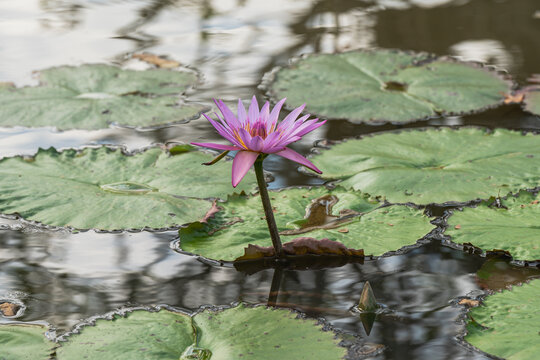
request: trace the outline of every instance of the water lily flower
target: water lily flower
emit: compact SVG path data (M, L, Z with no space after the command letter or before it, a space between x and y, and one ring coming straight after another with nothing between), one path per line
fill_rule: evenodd
M284 120L278 123L279 113L286 99L280 100L270 112L270 102L266 102L260 111L257 100L254 95L247 112L241 100L238 101L237 116L225 105L223 101L214 99L215 103L223 116L215 113L218 120L214 120L205 114L203 114L214 127L220 135L232 143L232 145L227 145L212 143L191 143L195 145L225 151L237 151L232 167L232 186L236 187L261 154L275 154L296 162L320 174L320 170L306 158L295 151L286 146L297 141L304 135L323 125L327 120L321 121L317 118L308 120L310 113L299 118L298 117L305 107L305 104L291 111Z

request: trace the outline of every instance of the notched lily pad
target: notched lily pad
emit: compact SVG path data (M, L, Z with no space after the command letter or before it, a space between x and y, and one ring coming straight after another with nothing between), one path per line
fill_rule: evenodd
M396 50L380 49L307 56L296 60L288 67L277 70L266 76L262 86L266 88L268 95L275 99L287 97L287 108L294 108L307 102L307 111L322 117L333 119L346 119L354 123L380 123L384 122L403 123L435 116L441 114L459 114L477 111L500 104L504 99L503 94L510 92L512 84L495 72L476 64L458 62L454 59L422 53L405 52Z
M92 130L106 128L112 123L130 127L149 127L190 120L198 117L204 109L203 105L182 103L178 95L182 93L197 82L197 75L192 72L155 69L141 71L123 70L117 67L103 64L94 64L76 67L66 66L47 69L39 72L40 85L36 87L0 87L0 126L17 126L36 127L53 126L59 129L85 129Z
M232 308L220 309L209 309L190 315L162 309L158 313L139 310L128 313L126 317L115 317L113 321L102 319L96 321L94 326L85 326L79 329L80 333L65 337L57 353L57 360L77 358L127 360L143 358L148 359L179 360L197 359L202 360L249 359L260 360L281 358L286 359L314 358L323 360L344 358L347 349L338 345L340 341L335 332L323 330L323 326L315 320L298 317L296 313L286 310L240 305Z
M348 191L339 187L330 191L323 187L288 189L270 192L275 217L282 242L286 243L297 237L300 232L305 237L337 241L342 244L335 246L359 254L362 249L366 255L381 255L415 243L433 229L428 218L424 216L422 211L408 206L397 206L381 207L381 203L360 192ZM245 247L250 243L252 250L272 246L259 195L249 197L233 195L221 205L219 211L205 223L196 222L180 230L180 247L184 251L215 260L232 261L242 256ZM328 201L333 202L331 207Z
M467 324L467 334L464 339L474 346L483 351L496 356L510 360L527 360L536 358L540 352L539 331L540 316L538 310L540 306L540 280L535 280L521 286L514 286L511 291L506 290L487 297L484 302L483 306L475 307L469 311L469 320Z
M386 133L349 140L337 144L313 157L313 160L321 170L325 179L339 179L342 186L384 197L390 202L423 204L455 202L462 203L477 199L487 199L500 193L516 192L522 189L531 189L540 185L540 137L531 133L525 134L515 131L499 129L492 132L477 128L462 128L455 130L448 128L440 128Z
M473 208L465 208L461 211L455 211L448 219L448 226L445 232L455 244L470 244L486 252L503 251L509 253L515 260L532 261L540 261L540 196L522 190L517 196L509 196L505 199L493 199L482 202ZM497 201L498 205L493 204Z
M17 214L25 219L53 226L86 229L116 230L122 229L165 228L175 227L195 221L202 221L215 212L215 206L207 198L219 197L224 198L232 191L230 180L231 162L222 162L211 167L203 167L201 163L211 160L213 155L200 151L188 150L173 156L159 148L152 148L130 155L119 149L101 147L83 149L82 151L70 150L59 152L52 148L46 150L40 149L35 157L26 158L20 157L0 159L0 212L4 214ZM237 191L253 191L255 184L253 175L241 182Z

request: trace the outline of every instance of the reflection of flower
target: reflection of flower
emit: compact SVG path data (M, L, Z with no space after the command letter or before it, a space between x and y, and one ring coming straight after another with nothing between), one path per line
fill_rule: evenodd
M223 117L216 113L219 122L212 119L205 114L204 115L216 129L221 136L230 141L234 145L226 145L211 143L193 143L191 144L210 148L228 151L238 151L234 159L232 169L232 184L235 188L254 163L260 154L276 154L296 162L309 168L318 173L322 172L307 159L286 146L301 139L303 135L323 125L326 121L320 121L316 118L308 120L309 114L297 119L304 108L305 104L295 109L287 115L283 121L278 124L278 116L285 99L280 100L271 111L267 101L260 111L255 95L247 113L240 99L238 103L238 117L220 100L214 100Z

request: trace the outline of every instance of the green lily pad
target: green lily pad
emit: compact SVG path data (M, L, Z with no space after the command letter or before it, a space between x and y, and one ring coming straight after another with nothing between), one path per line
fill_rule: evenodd
M492 201L484 201L474 208L465 208L461 211L455 211L449 218L446 232L454 243L464 244L469 243L485 251L502 250L509 252L515 260L527 260L531 261L540 260L540 196L523 191L516 197L510 196L506 199L500 200L502 207L495 206Z
M423 204L453 202L465 202L480 198L487 199L500 193L516 192L522 189L534 188L540 185L540 137L530 133L524 135L519 132L500 129L490 132L486 130L474 128L462 128L458 130L447 128L405 131L397 133L388 133L350 140L337 144L313 157L313 162L322 170L324 179L341 179L340 185L371 194L384 197L390 202Z
M76 67L65 66L44 70L39 73L40 86L26 88L0 87L0 126L18 126L35 127L54 126L59 129L83 129L94 130L108 127L111 123L134 127L149 127L188 120L198 117L205 108L197 104L180 104L178 94L197 83L197 77L194 73L159 69L141 71L123 70L114 66L95 64Z
M0 324L0 359L5 360L48 360L55 346L55 344L47 340L44 334L48 331L48 327L36 324L25 324L19 323L17 324Z
M290 189L270 192L275 218L283 243L298 237L309 237L317 239L327 238L339 242L352 249L364 249L365 255L379 255L411 245L431 231L433 227L422 211L406 206L380 207L380 203L359 192L349 191L340 188L330 191L322 187L307 189ZM272 246L259 195L249 197L233 195L224 204L220 204L220 211L215 214L205 223L196 222L180 230L180 245L182 250L216 260L232 261L244 254L244 249L249 244L264 246ZM309 215L306 220L306 211Z
M339 341L333 332L322 330L322 325L318 325L316 320L297 318L297 314L287 310L272 309L264 307L248 307L241 305L227 310L206 310L193 316L162 310L158 312L134 311L123 318L117 317L113 320L97 320L95 326L86 326L82 328L81 333L69 336L57 351L57 360L83 358L108 360L147 359L180 360L197 359L202 360L255 359L259 360L280 358L287 359L317 358L322 360L331 359L343 359L347 349L338 346Z
M465 340L479 349L490 354L510 360L527 360L537 358L540 351L539 332L540 316L538 310L540 306L540 280L534 280L527 284L513 287L511 291L507 290L487 297L484 302L484 306L474 308L468 313L474 321L470 320L467 325L467 333Z
M129 312L125 318L116 315L112 320L100 319L95 321L95 326L86 326L82 328L80 334L70 335L57 351L57 360L68 359L99 359L103 360L110 359L126 360L137 359L170 359L178 360L184 350L194 342L195 336L195 330L192 325L192 321L189 315L163 310L156 312L140 311Z
M212 208L212 202L205 198L224 197L233 191L230 181L231 162L222 162L209 167L200 164L212 160L213 155L199 151L188 151L172 156L158 147L129 156L119 149L101 148L87 148L81 151L69 150L58 152L52 148L46 150L40 149L34 158L13 157L0 160L0 212L4 214L18 214L23 218L48 225L81 229L95 228L104 230L176 227L190 222L202 220ZM255 174L249 174L236 190L249 192L255 188Z
M268 94L275 99L287 97L287 105L290 109L307 103L307 111L322 117L334 119L346 119L354 123L379 123L384 122L403 123L435 116L441 114L456 114L477 111L500 104L504 99L504 94L509 93L512 85L495 73L479 66L466 63L461 63L449 58L440 58L424 53L414 53L382 49L373 51L359 51L334 54L312 55L300 59L287 68L283 68L274 73L268 88Z

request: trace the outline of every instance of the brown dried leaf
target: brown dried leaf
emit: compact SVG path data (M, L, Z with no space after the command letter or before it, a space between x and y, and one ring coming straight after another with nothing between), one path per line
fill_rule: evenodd
M351 249L339 242L330 240L325 238L320 240L308 237L300 237L283 244L283 250L286 255L331 255L353 257L363 257L364 253L363 249ZM234 260L237 261L253 260L267 257L273 257L275 254L273 247L263 247L256 245L249 244L244 250L245 251L244 255Z
M458 303L460 305L464 305L468 307L476 307L478 306L480 302L478 300L474 300L463 298L465 299L461 299Z
M306 213L304 217L305 221L299 229L285 230L280 232L281 235L297 235L319 229L333 229L338 227L345 223L350 222L352 217L359 215L359 213L349 209L345 209L341 210L339 216L333 215L333 207L340 199L334 195L325 195L311 201L310 205L306 209Z
M167 69L179 67L181 65L179 62L171 60L166 59L153 54L145 53L141 53L143 54L133 54L132 57L133 58L146 62L150 64L155 65L161 68L165 68Z
M504 104L517 104L521 103L524 99L525 94L522 92L517 92L513 94L505 94Z
M0 311L2 315L7 317L11 317L16 315L20 308L20 306L16 304L7 302L3 302L5 303L0 304Z

